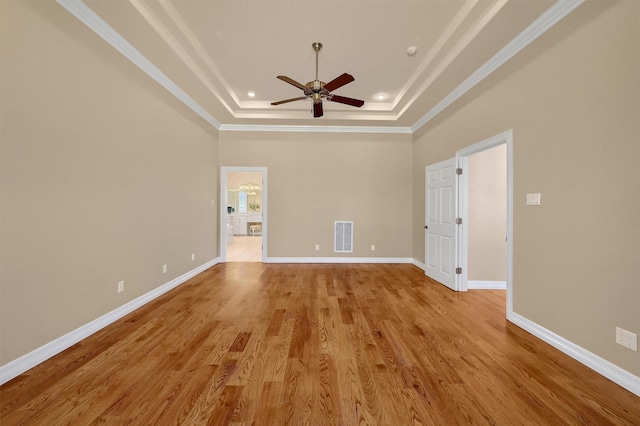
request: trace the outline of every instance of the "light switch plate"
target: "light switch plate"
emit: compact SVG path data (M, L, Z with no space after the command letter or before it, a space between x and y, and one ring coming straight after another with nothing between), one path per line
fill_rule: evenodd
M541 194L539 193L530 193L526 194L526 205L541 205Z

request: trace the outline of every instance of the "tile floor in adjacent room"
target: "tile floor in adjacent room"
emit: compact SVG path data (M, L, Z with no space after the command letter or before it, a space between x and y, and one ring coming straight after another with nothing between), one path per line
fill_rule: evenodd
M234 236L232 242L227 245L227 262L262 262L262 236Z

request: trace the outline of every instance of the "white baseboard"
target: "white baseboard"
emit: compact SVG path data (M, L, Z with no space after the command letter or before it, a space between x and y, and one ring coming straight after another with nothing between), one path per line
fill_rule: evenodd
M559 350L588 367L636 395L640 397L640 378L629 372L604 359L579 346L512 311L508 311L507 316L508 320L528 332ZM424 270L426 265L413 258L412 263L416 266ZM472 289L472 281L468 281L468 288ZM503 288L506 288L506 281Z
M325 263L329 264L334 263L346 264L347 263L411 263L412 258L399 258L395 257L389 258L359 257L268 257L264 263L313 263L311 264Z
M470 290L484 289L495 290L506 290L506 281L492 281L472 280L467 281L467 289Z
M76 329L7 364L0 367L0 385L5 383L66 349L181 284L207 269L219 263L220 259L216 258L125 304L87 324ZM566 354L636 395L640 397L640 378L629 372L596 355L514 312L509 312L508 320ZM411 263L424 270L424 264L414 259L404 258L269 258L267 262L276 263Z
M414 258L412 260L411 258L411 263L424 271L426 270L426 265L422 262L419 261Z
M516 325L578 361L636 395L640 397L640 378L602 358L579 346L533 322L518 314L511 312L508 319Z
M0 385L5 383L61 352L144 305L220 262L218 257L164 284L141 296L90 322L8 363L0 367Z

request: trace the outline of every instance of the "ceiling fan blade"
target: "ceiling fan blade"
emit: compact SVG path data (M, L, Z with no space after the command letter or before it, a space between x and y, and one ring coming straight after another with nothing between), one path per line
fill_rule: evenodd
M304 91L308 89L306 86L286 76L277 76L277 78L290 84L294 86L299 88Z
M317 118L323 116L323 109L322 102L318 102L313 104L313 110L314 118Z
M326 90L330 92L351 82L355 80L353 76L347 73L343 73L343 74L339 76L333 80L323 86Z
M289 99L273 102L272 101L271 105L278 105L294 101L303 100L307 98L306 96L302 96L302 97L291 98Z
M337 95L331 95L326 98L331 101L357 107L360 107L364 105L364 101L362 100L355 99L341 96Z

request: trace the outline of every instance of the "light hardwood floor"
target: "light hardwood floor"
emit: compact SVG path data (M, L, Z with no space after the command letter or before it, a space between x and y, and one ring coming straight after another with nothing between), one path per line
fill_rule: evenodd
M414 265L282 265L255 263L225 263L216 266L1 387L0 425L90 425L97 424L168 425L173 424L196 425L358 425L362 424L407 425L575 425L640 425L640 399L505 320L505 296L503 291L473 291L457 294L430 280Z
M234 236L232 242L227 245L227 262L262 262L262 236Z

